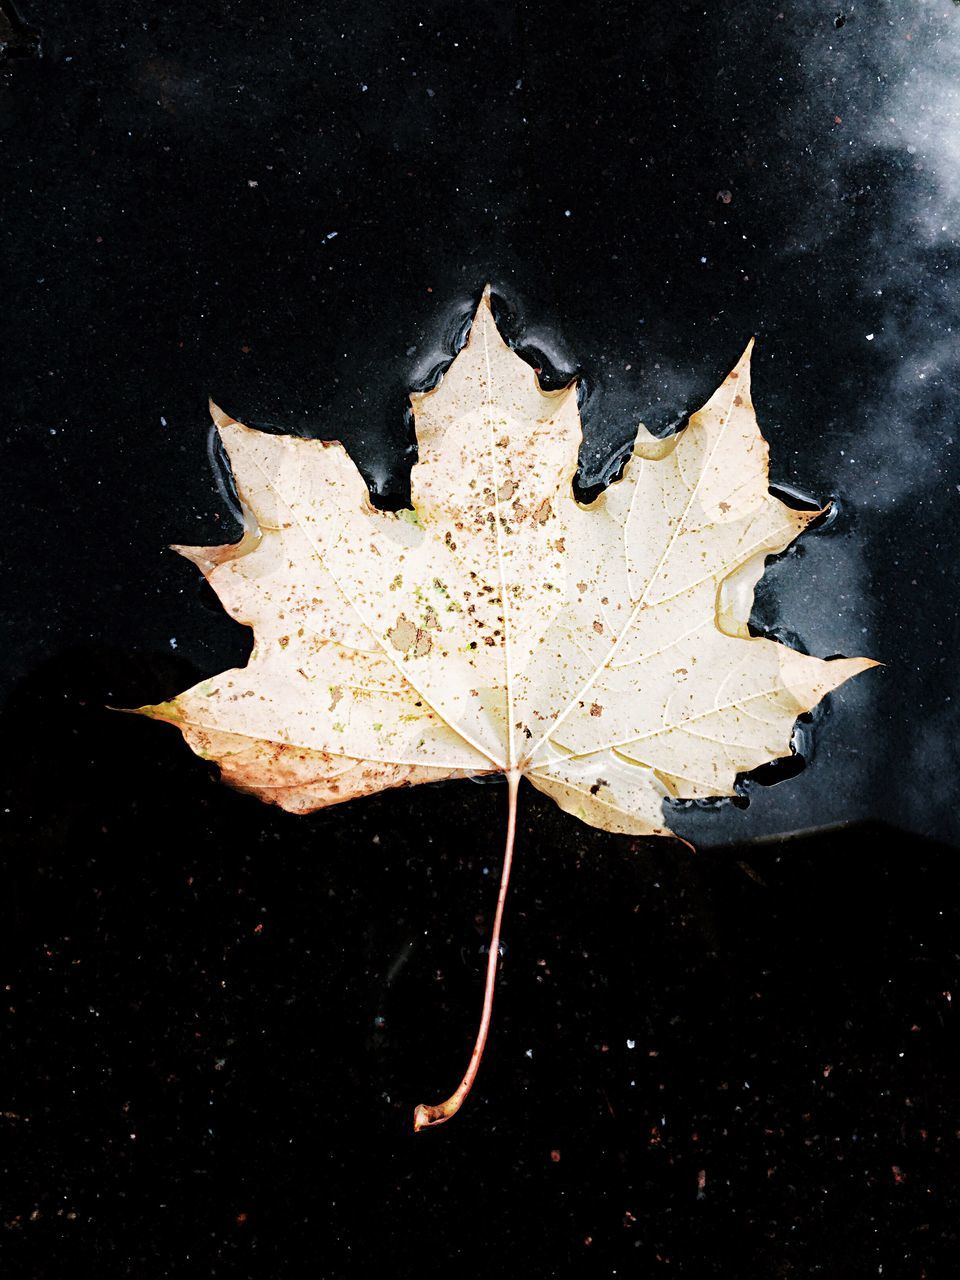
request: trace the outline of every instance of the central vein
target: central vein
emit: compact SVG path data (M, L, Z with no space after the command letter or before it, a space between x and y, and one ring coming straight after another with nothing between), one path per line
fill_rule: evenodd
M492 320L492 314L488 308L483 315L482 338L487 377L486 382L486 418L488 433L491 474L494 492L494 507L496 551L502 610L503 643L505 670L507 734L507 771L512 773L515 769L513 686L509 610L500 509L500 479L496 457L496 443L491 365L489 352L488 327Z

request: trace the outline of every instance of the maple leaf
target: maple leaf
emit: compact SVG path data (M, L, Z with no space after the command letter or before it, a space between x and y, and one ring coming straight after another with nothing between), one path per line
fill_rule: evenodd
M415 1129L451 1118L471 1088L489 1029L503 909L513 852L518 784L521 776L591 826L634 835L665 835L663 800L732 795L737 775L790 752L795 719L843 681L874 664L865 658L821 660L749 633L748 619L766 556L782 551L820 512L792 510L768 490L768 453L750 400L750 345L724 383L680 433L659 440L641 428L623 475L588 506L575 501L572 486L582 439L575 384L548 393L498 333L485 291L466 344L433 391L411 395L420 457L411 474L412 510L393 513L375 509L359 472L341 444L262 434L210 407L242 500L246 529L239 543L213 548L175 548L198 564L231 616L254 629L254 647L247 665L202 682L171 701L140 710L177 725L194 751L217 762L226 782L300 814L388 787L500 772L508 782L508 833L478 1037L464 1081L447 1102L415 1110Z

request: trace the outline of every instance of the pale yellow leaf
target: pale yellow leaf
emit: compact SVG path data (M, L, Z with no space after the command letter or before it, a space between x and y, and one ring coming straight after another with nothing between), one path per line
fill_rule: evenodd
M768 453L750 399L750 349L681 433L660 441L641 428L622 478L586 507L572 495L581 433L575 386L550 394L499 335L485 291L466 344L434 391L411 396L420 454L411 476L412 510L390 514L374 508L361 475L341 445L256 433L210 405L244 508L244 534L236 545L177 549L200 568L230 614L255 632L250 661L142 712L178 725L193 751L217 762L226 782L298 814L395 786L489 773L507 775L508 815L504 862L488 957L483 1010L476 1042L463 1082L445 1103L415 1108L415 1130L445 1122L460 1108L476 1076L490 1024L501 924L514 846L519 778L526 777L565 811L598 828L632 836L667 835L663 801L730 795L739 775L789 752L795 719L843 681L874 664L865 658L821 660L749 633L749 616L766 557L786 548L818 513L793 511L768 491Z
M841 682L873 664L867 658L821 661L748 633L753 594L767 556L783 550L818 513L793 511L768 491L768 454L750 398L750 348L685 430L663 441L641 429L624 475L588 507L576 503L572 488L581 436L575 386L550 394L500 336L485 292L466 344L434 391L412 396L420 457L411 475L412 510L391 514L373 508L361 476L341 445L254 432L211 406L245 512L242 541L219 548L177 548L199 566L233 617L254 628L255 646L248 663L143 712L177 724L195 751L219 763L226 781L299 813L396 785L494 772L526 776L565 810L603 830L666 835L662 799L730 795L738 775L788 753L795 719Z

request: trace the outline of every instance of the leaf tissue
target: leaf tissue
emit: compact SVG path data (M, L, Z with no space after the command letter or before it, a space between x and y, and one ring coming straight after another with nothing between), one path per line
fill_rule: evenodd
M465 345L434 390L411 396L420 457L411 474L412 509L389 513L373 507L364 480L341 444L257 433L210 406L244 506L245 531L236 545L175 548L199 566L230 615L255 631L250 661L142 712L177 725L194 752L216 761L226 782L296 814L387 788L479 774L505 774L508 796L507 840L479 1033L464 1081L446 1103L416 1107L415 1129L440 1123L456 1113L473 1083L490 1024L502 915L513 851L518 786L522 777L580 820L610 832L664 836L663 800L733 795L737 775L789 753L794 721L836 686L874 664L865 658L821 660L749 632L748 619L766 557L784 550L819 513L791 509L768 491L768 446L760 434L750 396L750 346L716 392L679 433L661 440L640 429L622 477L586 506L572 492L582 434L575 385L545 393L532 369L501 339L485 291Z

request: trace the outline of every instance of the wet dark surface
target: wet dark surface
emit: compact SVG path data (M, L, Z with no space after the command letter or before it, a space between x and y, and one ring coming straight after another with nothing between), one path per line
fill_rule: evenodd
M960 8L943 3L763 6L331 5L48 5L0 21L1 229L5 276L0 383L5 495L2 938L5 1025L0 1047L0 1265L9 1277L120 1276L478 1275L491 1263L533 1275L936 1276L953 1272L957 1255L958 1058L957 467ZM749 803L671 815L702 852L622 840L582 827L527 789L491 1051L468 1109L449 1127L412 1137L411 1110L454 1086L471 1043L499 859L502 788L468 783L393 793L299 820L226 791L170 730L102 709L156 700L243 658L249 642L166 544L225 541L236 529L207 457L206 395L253 425L343 440L384 502L402 502L412 440L404 396L436 372L487 279L499 298L501 324L548 378L583 377L583 485L604 478L639 420L665 431L702 403L756 333L755 395L776 481L839 507L835 518L770 568L758 596L755 625L821 655L867 653L888 664L842 689L800 734L807 767L777 785L744 784Z

